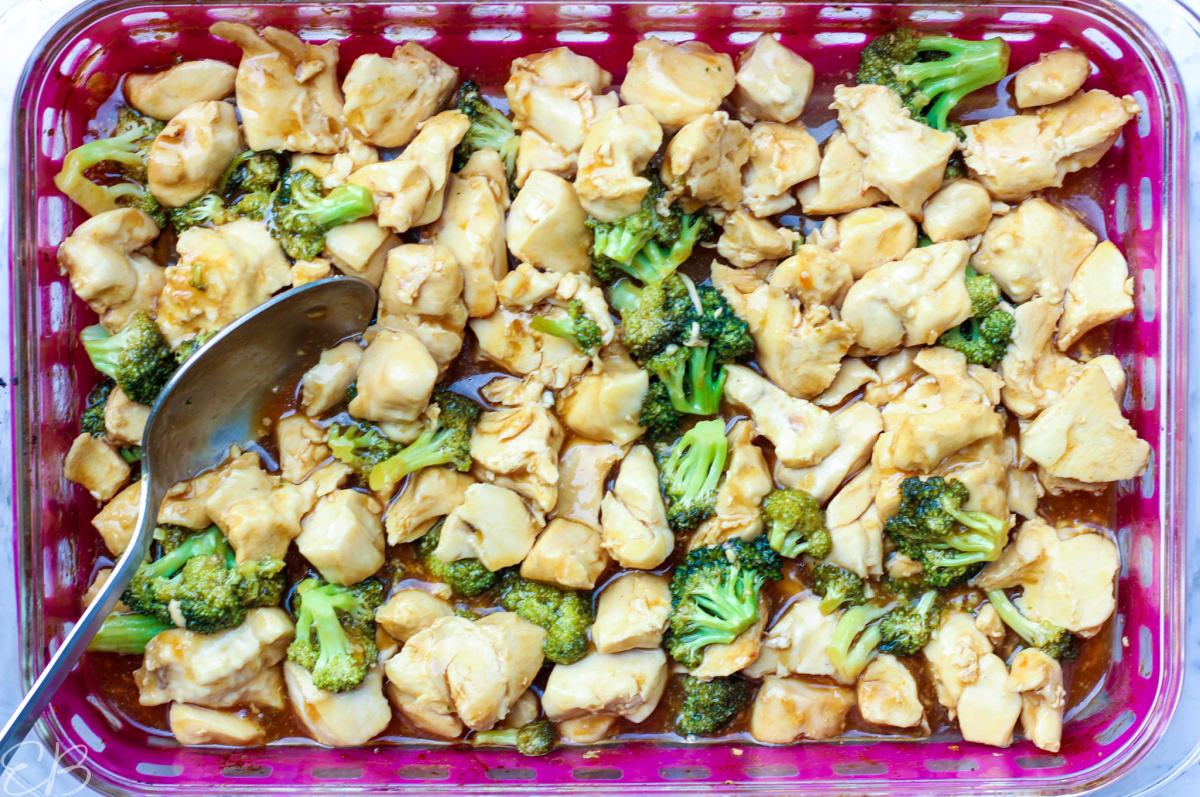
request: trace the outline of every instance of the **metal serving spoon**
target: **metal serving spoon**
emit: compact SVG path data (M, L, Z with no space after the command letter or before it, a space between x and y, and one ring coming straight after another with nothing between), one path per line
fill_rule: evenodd
M376 293L367 282L354 278L330 278L290 290L255 309L220 332L186 361L164 388L152 410L144 434L141 481L143 486L137 529L99 594L71 629L0 734L0 761L4 763L33 727L123 593L149 550L160 507L170 487L224 461L232 445L246 446L262 435L262 410L269 397L286 378L316 363L322 351L365 329L375 311Z

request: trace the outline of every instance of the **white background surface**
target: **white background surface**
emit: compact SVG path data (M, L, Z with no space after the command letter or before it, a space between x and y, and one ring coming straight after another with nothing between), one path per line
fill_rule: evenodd
M1155 794L1184 795L1200 792L1200 767L1194 766L1200 742L1200 611L1192 611L1187 635L1190 642L1183 700L1166 735L1134 774L1098 793L1106 796ZM71 0L0 0L0 122L0 169L8 174L10 153L7 126L15 85L29 54L48 25L76 3ZM1200 186L1200 111L1200 21L1162 13L1163 0L1124 0L1125 4L1148 20L1176 56L1180 73L1185 76L1192 123L1190 186ZM37 744L26 744L7 771L0 772L0 797L27 795L31 797L60 797L97 794L54 766L52 754ZM0 716L7 717L20 699L15 614L7 609L13 593L11 530L0 527L0 615ZM1200 203L1193 198L1189 221L1193 251L1190 264L1191 286L1190 351L1200 353L1200 336L1195 312L1200 305ZM1192 374L1188 394L1189 417L1193 423L1189 441L1189 470L1192 484L1200 484L1200 392L1197 374ZM1188 511L1190 577L1187 592L1200 597L1200 500L1193 496ZM12 431L7 396L0 396L0 463L11 462ZM12 483L0 480L0 524L11 522ZM12 366L7 346L0 346L0 376L11 383ZM0 280L0 318L8 317L8 280ZM8 192L0 192L0 218L7 217ZM1200 12L1200 0L1181 1ZM0 479L6 479L7 466L0 466ZM1192 359L1200 365L1200 354Z

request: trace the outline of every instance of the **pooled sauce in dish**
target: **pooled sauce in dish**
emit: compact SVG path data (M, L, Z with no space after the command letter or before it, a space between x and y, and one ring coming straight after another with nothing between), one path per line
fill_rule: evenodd
M141 706L132 672L141 665L141 657L93 652L83 661L94 693L122 721L151 734L169 737L166 706ZM1067 721L1102 689L1115 644L1113 622L1107 622L1096 636L1081 642L1079 658L1063 663ZM1116 516L1116 491L1111 484L1103 492L1041 497L1037 511L1047 521L1087 525L1110 536ZM1067 178L1064 188L1038 192L1060 206L1075 209L1102 241L1107 237L1104 228L1106 209L1097 204L1104 162ZM635 725L620 719L608 741L632 737L670 742L682 740L671 730L683 696L680 687L682 673L674 673L662 700L649 719ZM493 377L503 376L496 366L477 357L475 341L468 334L466 344L444 379L485 405L478 391ZM764 591L772 606L768 627L798 598L810 595L805 565L785 559L782 581L768 581ZM265 730L267 743L308 737L289 705L280 710L242 707L236 712L255 719ZM379 574L393 589L423 584L425 575L410 544L388 547L386 568ZM959 106L959 114L972 121L1014 112L1008 93L1009 78L994 87L974 93ZM830 105L834 80L819 80L801 121L822 142L836 127ZM928 726L933 735L959 733L938 701L926 666L913 666ZM297 383L282 386L263 414L270 429L281 419L299 411ZM923 736L921 729L901 730L867 724L853 708L848 717L844 737ZM413 728L395 710L388 730L368 743L372 746L436 739ZM751 744L748 707L711 740L734 740ZM713 249L698 249L681 270L699 283L707 282ZM1078 348L1093 356L1111 349L1111 332L1106 325L1088 334ZM292 546L286 559L290 584L316 572ZM111 130L117 103L108 102L99 107L92 131ZM951 594L951 603L973 608L982 601L982 593L964 587ZM667 572L686 555L689 534L679 534L673 555L654 572ZM493 601L487 594L474 599L454 599L460 607L480 611L496 611ZM279 457L273 435L268 435L253 446L273 466ZM786 214L774 221L810 232L821 222ZM995 652L1005 659L1019 646L1019 638L1011 630ZM596 583L595 596L623 569L612 562ZM320 424L345 416L345 404L325 414ZM540 691L552 665L547 661L533 686ZM770 465L775 457L768 442L760 439ZM846 399L846 403L861 400L861 388ZM165 263L170 247L159 247ZM110 563L102 557L96 568ZM417 240L411 232L404 239Z

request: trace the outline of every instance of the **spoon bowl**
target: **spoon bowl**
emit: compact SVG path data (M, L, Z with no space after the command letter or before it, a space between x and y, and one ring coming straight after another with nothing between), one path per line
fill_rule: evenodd
M232 446L247 446L265 433L263 408L287 378L314 365L324 350L365 330L374 312L377 294L367 282L354 278L329 278L298 287L270 300L228 326L195 352L178 370L164 388L151 411L143 436L140 508L136 530L100 592L64 638L48 664L0 733L0 762L4 762L28 734L120 598L150 548L160 507L170 487L224 462Z

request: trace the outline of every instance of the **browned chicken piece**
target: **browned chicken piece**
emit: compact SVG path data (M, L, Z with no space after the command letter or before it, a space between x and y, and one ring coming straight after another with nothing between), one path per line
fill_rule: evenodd
M882 418L878 410L865 402L852 402L830 416L837 442L836 447L817 464L799 468L790 468L777 458L774 473L775 479L785 487L803 490L824 504L847 478L869 462L872 449L883 428Z
M518 189L522 189L533 173L539 171L544 171L566 180L574 179L578 166L578 153L563 153L560 148L533 130L525 130L519 137L513 180Z
M319 362L305 373L301 380L301 405L309 416L321 415L345 399L350 385L354 382L363 353L363 348L354 341L348 341L321 353Z
M643 104L667 131L674 132L703 115L716 111L725 97L734 89L736 76L732 59L728 55L715 53L707 44L694 41L672 43L650 36L636 43L620 91L622 101L630 105Z
M388 545L393 545L415 541L425 534L436 522L464 502L466 491L476 481L470 474L460 473L448 467L427 467L410 476L396 500L388 507L385 518L385 527Z
M513 202L506 220L505 237L509 250L515 258L543 270L565 273L591 273L591 258L592 232L585 225L587 215L571 182L549 171L539 170L531 172Z
M247 25L222 21L210 27L211 34L242 47L243 57L238 68L236 87L238 108L248 146L255 151L272 150L305 153L333 154L343 149L347 138L343 115L343 98L337 82L338 44L334 39L318 46L306 43L292 33L275 27L267 27L258 32Z
M1133 313L1133 283L1126 260L1114 244L1106 241L1099 244L1079 265L1068 284L1056 340L1059 350L1066 351L1088 332L1100 325Z
M986 188L976 181L968 179L960 179L944 184L925 204L922 228L934 243L952 240L965 240L984 233L993 215L993 201Z
M388 252L386 269L379 293L378 325L409 334L421 342L442 373L458 355L463 345L467 320L467 309L463 299L463 274L456 259L449 249L439 244L403 244Z
M629 105L608 111L591 126L579 152L578 173L574 185L583 208L592 216L602 221L612 222L636 212L650 186L650 181L642 175L652 156L656 154L663 139L663 130L645 105Z
M797 203L791 190L801 183L817 176L821 161L818 143L800 122L785 124L761 122L753 125L750 131L750 154L742 175L742 199L746 207L759 219L786 212Z
M451 98L458 80L458 71L416 42L407 42L395 48L390 58L368 53L356 58L342 85L345 96L344 116L350 132L360 140L381 147L399 147L408 144L416 133L419 125L442 109Z
M849 266L854 279L860 279L871 270L892 261L901 259L917 246L917 226L903 210L890 206L877 206L856 210L839 217L827 219L820 228L811 234L808 243L830 250Z
M563 589L584 590L593 589L610 561L603 547L599 530L590 526L562 518L554 518L539 536L521 564L520 575L526 579L553 584Z
M667 658L664 652L658 648L651 650L630 650L612 654L592 653L572 665L556 664L551 671L542 696L543 708L548 719L555 722L592 715L608 715L621 717L632 723L640 723L649 717L657 706L665 689L668 676Z
M1033 199L1023 202L1012 212L992 220L971 263L981 273L991 276L1009 297L1018 302L1024 302L1038 294L1055 303L1060 302L1067 285L1079 265L1096 246L1097 238L1075 215L1042 199Z
M755 697L750 723L750 731L755 740L768 744L790 744L799 739L818 741L834 737L842 733L847 715L856 702L854 689L805 681L800 679L770 676L765 678Z
M468 558L479 559L491 572L521 563L529 552L543 524L526 506L520 495L512 490L492 484L479 483L471 486L466 490L462 504L454 508L447 517L442 529L435 555L441 560L447 562Z
M637 569L653 569L662 564L674 549L675 538L667 522L666 510L659 484L658 473L651 450L643 444L633 447L622 463L612 489L603 499L601 510L601 533L604 547L622 567Z
M128 545L136 528L139 515L143 482L140 480L125 487L97 513L91 522L100 535L109 551L115 556L122 554Z
M106 502L113 498L129 481L131 469L115 448L102 439L83 433L75 438L64 460L63 474L68 480L81 485L98 501Z
M463 283L462 293L469 317L476 318L490 315L496 306L496 283L509 271L505 243L505 220L501 197L497 196L491 181L480 175L464 178L453 174L449 181L444 209L429 229L427 237L441 245L452 254L461 270Z
M832 642L835 629L841 615L840 611L827 615L820 613L820 598L808 597L793 602L773 624L766 635L757 659L744 670L751 679L770 676L809 675L837 678L836 670L826 651Z
M420 589L401 589L392 594L385 603L375 611L375 620L389 636L402 643L407 642L418 633L443 617L454 616L454 609L448 601Z
M129 399L120 387L115 387L110 394L104 408L105 437L115 445L124 447L141 445L145 427L149 417L151 408L145 405L139 404Z
M388 253L401 243L400 238L394 233L382 226L376 218L369 217L336 226L327 232L324 254L337 269L344 274L358 277L368 282L378 289L384 276Z
M871 724L899 728L911 728L919 726L924 719L924 708L919 697L916 681L906 665L892 655L884 654L872 660L856 683L857 703L864 720Z
M172 702L168 716L168 726L178 742L182 745L256 746L264 743L266 736L264 729L255 721L232 713L190 705L184 703Z
M410 334L389 329L379 329L359 361L356 379L357 393L347 409L352 416L382 423L410 424L419 420L427 407L439 374L437 363L419 339Z
M680 207L689 213L710 204L733 212L740 207L742 199L741 173L750 156L750 136L746 127L721 110L697 118L682 127L668 144L661 169L661 176L672 197L679 197Z
M622 347L613 344L600 352L600 367L588 370L560 394L557 410L564 424L574 432L588 438L605 441L621 446L629 445L642 435L643 430L639 423L642 403L649 389L649 377L646 371L638 367Z
M74 291L90 308L101 316L101 322L109 332L117 332L134 312L141 309L154 316L160 292L165 284L164 270L143 251L158 237L159 228L149 215L138 209L118 209L100 213L87 220L59 245L57 256L60 268L67 276Z
M1010 690L1020 693L1022 703L1021 724L1026 738L1039 748L1055 754L1060 748L1066 701L1066 694L1063 687L1063 676L1060 663L1038 648L1025 648L1017 653L1012 660L1008 685Z
M291 661L286 661L283 668L290 702L298 719L318 743L333 747L354 747L363 745L386 728L391 719L391 711L383 692L383 675L381 666L372 666L363 681L352 690L336 693L318 689L313 683L310 671Z
M561 157L570 157L578 152L590 127L602 116L619 105L617 94L602 93L611 85L612 76L590 58L576 54L566 47L559 47L548 51L518 58L512 62L505 92L514 116L514 126L521 132L524 144L524 131L532 131Z
M196 103L224 100L234 92L238 69L224 62L208 59L181 62L165 70L154 73L135 73L126 75L122 87L125 98L133 108L143 114L162 121L169 121L185 108Z
M864 174L864 157L850 141L845 132L839 129L833 133L825 144L816 177L804 181L797 190L797 198L805 215L840 214L886 202L888 197L877 188L866 184Z
M1024 67L1014 75L1012 83L1013 93L1019 109L1055 104L1072 96L1082 87L1090 72L1091 65L1086 55L1072 47L1041 53L1037 61Z
M591 629L591 637L597 651L605 654L640 648L659 649L667 624L671 606L669 581L666 576L650 573L629 572L617 577L604 586L598 598L595 620Z
M562 449L559 461L558 497L554 510L555 517L579 523L594 529L600 530L599 513L610 469L622 458L622 448L610 443L598 443L581 437L570 436Z
M827 560L855 573L863 578L882 575L884 558L883 525L879 510L873 499L874 468L869 464L836 493L826 506L826 520L832 541L832 550Z
M797 247L800 235L795 231L787 228L777 227L769 221L757 218L743 209L738 209L726 217L717 246L718 254L734 266L741 268L752 267L766 260L774 261L789 257Z
M321 498L301 522L302 532L296 540L297 549L317 570L325 580L333 584L353 585L375 574L384 564L385 541L381 517L382 507L376 499L364 493L352 490L337 490Z
M558 462L564 435L561 425L553 413L539 404L530 403L523 406L484 413L475 427L471 443L471 455L476 465L474 473L476 478L508 488L527 498L540 512L551 512L556 506L559 475Z
M771 614L771 603L765 595L760 595L757 606L757 618L753 624L740 633L730 643L713 643L704 647L700 664L690 671L689 675L702 680L730 676L753 663L761 652L764 631Z
M726 368L727 378L724 394L728 400L749 413L753 422L753 432L772 441L777 459L786 466L796 468L817 465L836 448L838 443L833 420L828 412L805 400L792 397L747 367L731 365Z
M166 207L179 207L214 190L231 161L245 148L234 107L227 102L207 101L188 106L177 114L154 140L147 156L147 179L149 191L159 203Z
M738 111L741 120L748 124L760 121L788 123L800 117L810 96L814 81L814 68L808 61L780 43L770 33L764 33L738 55L736 83L729 99Z

